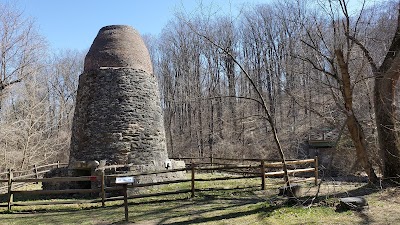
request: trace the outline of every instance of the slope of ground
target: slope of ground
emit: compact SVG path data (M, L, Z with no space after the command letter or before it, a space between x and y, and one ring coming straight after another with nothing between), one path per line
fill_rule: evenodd
M247 179L243 180L212 182L204 182L197 188L220 187L229 187L238 189L197 192L196 197L191 200L187 194L129 200L129 219L131 223L148 225L155 224L239 224L400 224L400 187L392 187L382 188L361 183L333 182L322 182L320 189L311 185L303 185L303 194L296 202L288 204L285 198L277 196L277 186L273 186L262 192L259 187L249 188L237 188L244 186L256 186L260 183L259 179ZM1 224L111 224L131 224L124 222L124 209L120 200L116 202L107 202L106 208L102 208L99 204L87 204L60 206L42 206L14 207L12 213L4 211L0 214ZM351 211L338 212L335 207L338 203L338 198L344 196L365 196L370 205L364 210L359 212ZM188 188L190 183L165 186L159 189L153 189L152 192L167 191Z

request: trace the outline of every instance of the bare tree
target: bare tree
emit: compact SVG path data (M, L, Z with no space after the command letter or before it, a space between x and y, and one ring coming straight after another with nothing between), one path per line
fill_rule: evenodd
M396 29L393 38L384 58L379 67L365 44L361 42L356 32L352 31L347 31L345 36L360 47L369 63L373 74L375 78L374 94L375 114L379 144L383 165L383 174L385 178L396 179L400 179L400 150L398 146L399 143L396 126L396 114L397 108L395 103L396 101L396 85L400 75L400 57L398 56L400 53L400 2L393 6L398 8L397 23Z
M330 89L334 99L346 118L347 127L355 147L358 161L368 176L371 182L377 182L377 177L372 166L371 160L369 157L365 133L359 120L354 105L354 96L353 92L359 82L365 78L362 76L363 66L359 67L354 63L356 55L354 51L355 43L352 39L346 38L345 34L351 31L357 33L359 28L359 24L362 13L353 21L349 15L346 1L337 1L339 2L329 1L324 3L320 2L320 8L324 14L329 16L326 21L324 17L317 14L311 14L307 20L297 22L304 28L305 36L300 41L315 55L298 55L298 57L311 65L313 69L321 73L325 83Z
M57 161L65 161L68 157L69 142L71 132L72 114L75 103L75 95L78 81L78 77L82 70L83 66L83 54L78 52L66 51L54 56L46 66L41 66L42 69L37 70L20 82L15 85L7 102L0 115L2 119L0 122L1 129L0 142L2 166L25 169L34 164L42 164Z
M268 122L271 127L272 132L275 143L279 154L283 164L284 177L285 181L285 185L290 185L290 182L288 176L286 161L283 149L282 148L278 136L275 123L269 109L266 101L261 91L257 86L256 83L242 65L232 53L229 48L224 47L211 37L209 36L207 31L197 29L192 22L182 18L180 18L184 21L186 21L186 23L194 33L205 40L220 51L223 54L228 57L238 66L240 70L246 78L250 83L252 88L256 93L257 99L253 99L249 98L251 100L258 102L261 106L265 114L265 118Z
M58 153L65 159L68 154L69 144L71 132L72 122L75 105L77 86L78 88L78 80L79 74L81 74L83 70L84 52L69 50L62 50L50 57L45 70L44 73L46 83L45 83L47 90L47 96L49 104L48 107L48 122L55 139L58 139L63 144L57 148Z
M5 151L3 156L5 165L12 165L19 168L24 169L35 163L42 163L47 161L54 156L54 151L52 141L51 129L48 123L48 106L46 86L36 73L30 77L29 82L23 82L18 85L18 90L14 91L13 94L10 107L4 108L2 116L5 120L2 124L2 133L6 134L1 136L1 142Z
M198 155L204 155L205 143L205 137L204 108L202 107L203 91L202 79L203 61L201 57L202 53L202 44L199 38L189 32L188 28L180 21L168 23L168 29L164 30L163 34L164 40L159 41L159 47L160 51L155 62L159 67L156 71L160 79L160 86L165 118L165 123L167 131L168 146L171 151L175 152L175 145L186 144L178 148L190 150L195 148ZM174 141L179 139L185 142ZM170 126L173 122L176 126Z
M38 34L35 26L32 20L27 18L10 3L5 3L7 4L0 3L0 110L1 108L2 98L4 98L5 91L14 84L20 82L27 77L31 75L37 70L38 62L41 58L40 57L43 53L45 44L44 39Z
M370 153L375 154L375 125L372 90L373 81L367 57L363 57L362 50L356 40L374 42L379 42L375 39L369 39L372 29L380 29L381 25L375 23L364 7L358 13L350 15L347 9L346 1L332 1L313 1L311 5L303 1L285 1L281 3L260 5L247 9L244 14L237 17L193 15L189 17L180 15L168 24L159 39L155 57L156 70L159 77L168 139L168 147L174 154L205 155L207 151L227 156L236 155L240 153L257 157L271 156L270 143L274 143L280 150L285 149L286 156L301 157L307 155L297 151L296 147L304 144L313 133L327 128L336 132L346 123L348 132L343 138L353 144L352 148L343 145L347 154L354 154L358 160L349 159L350 163L362 167L372 181L377 180L373 166L380 160L376 157L371 157ZM375 11L373 15L380 15L385 13ZM278 131L282 142L276 136Z
M236 107L236 75L235 64L231 57L227 57L223 56L220 60L223 62L224 74L227 80L228 91L227 95L231 97L227 99L229 110L229 116L231 120L232 128L232 135L230 135L231 139L237 138L235 134L238 126L237 124ZM237 34L235 26L233 22L229 17L223 17L216 20L219 22L215 26L215 31L214 36L217 40L220 45L228 52L232 55L236 55L237 38Z

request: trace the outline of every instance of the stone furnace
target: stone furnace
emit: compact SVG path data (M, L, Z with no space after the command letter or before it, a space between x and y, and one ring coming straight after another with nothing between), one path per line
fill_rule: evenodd
M60 168L54 169L45 175L45 177L82 176L99 175L102 165L127 165L119 173L128 171L139 172L155 171L185 167L184 161L169 160L167 155L165 135L162 112L156 78L154 75L149 53L139 33L130 26L114 25L101 28L87 54L84 63L84 72L80 75L77 95L75 112L73 121L69 163L68 168ZM184 176L184 172L171 172L160 175L151 175L136 177L136 182L145 183L176 179ZM94 188L98 186L98 182L73 182L61 185L43 182L43 189ZM104 171L109 175L113 171Z
M163 119L157 82L154 75L149 53L139 33L130 26L118 25L113 25L101 28L87 54L84 63L84 72L80 75L73 123L69 164L69 169L83 170L88 167L93 167L97 165L90 162L105 160L107 164L132 164L131 170L138 171L161 170L166 168L166 163L170 161L167 154ZM78 175L86 175L84 172Z

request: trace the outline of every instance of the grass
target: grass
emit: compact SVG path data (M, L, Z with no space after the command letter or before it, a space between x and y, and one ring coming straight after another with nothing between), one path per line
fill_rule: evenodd
M400 187L390 187L383 190L360 183L330 182L323 183L320 190L319 197L315 199L317 188L311 185L304 185L303 194L299 199L300 204L289 204L283 197L277 196L277 186L273 186L262 192L259 187L260 179L244 179L239 180L204 182L199 183L196 187L201 189L218 187L219 191L210 191L196 192L196 197L191 199L189 194L184 194L129 200L129 220L138 224L213 224L217 225L228 224L372 224L400 224ZM124 209L120 200L113 202L107 202L106 207L102 208L100 204L82 204L47 206L35 206L13 207L13 212L7 212L4 208L0 208L0 224L111 224L124 224ZM339 200L335 197L364 195L369 203L369 207L361 212L348 211L342 212L335 211L335 206ZM149 193L156 192L189 189L191 184L189 183L166 185L148 191ZM227 187L238 189L224 190L220 189ZM202 178L211 176L203 174L198 176ZM212 176L222 176L220 173Z

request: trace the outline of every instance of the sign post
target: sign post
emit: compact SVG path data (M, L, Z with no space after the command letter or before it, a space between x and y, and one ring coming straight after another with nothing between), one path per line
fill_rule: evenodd
M117 177L115 183L123 186L124 201L125 215L125 220L127 223L129 219L128 214L128 210L127 193L127 185L130 184L134 183L134 177Z

